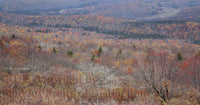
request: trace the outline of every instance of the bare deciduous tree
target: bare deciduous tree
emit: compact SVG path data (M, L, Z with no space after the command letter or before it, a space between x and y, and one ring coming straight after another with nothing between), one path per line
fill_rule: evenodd
M178 69L178 67L175 63L175 60L169 59L168 57L168 53L166 52L150 52L144 59L143 57L143 62L141 58L140 57L138 61L139 67L139 73L141 77L142 82L144 83L147 88L154 92L155 92L155 94L162 98L164 101L168 100L174 93L174 89L173 81L174 81L176 76L175 76Z

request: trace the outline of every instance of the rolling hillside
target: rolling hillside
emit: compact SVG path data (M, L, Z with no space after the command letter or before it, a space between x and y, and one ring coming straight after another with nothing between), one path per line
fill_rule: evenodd
M36 15L43 15L47 14L51 15L55 15L59 14L64 15L80 15L85 14L100 15L112 17L116 17L129 19L141 21L142 20L152 20L161 19L176 16L176 17L180 17L183 15L180 15L186 12L187 15L192 16L195 14L188 14L186 10L185 12L184 10L192 7L193 8L200 6L200 1L198 0L144 0L29 0L31 1L23 0L17 0L19 1L12 0L6 1L8 0L0 0L1 4L0 5L0 11L4 11L5 12L21 14ZM179 19L181 18L176 18Z

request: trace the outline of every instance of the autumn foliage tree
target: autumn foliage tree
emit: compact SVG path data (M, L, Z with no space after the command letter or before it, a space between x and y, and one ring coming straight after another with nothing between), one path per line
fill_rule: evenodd
M186 59L180 67L179 73L182 80L184 81L183 84L187 84L187 85L189 84L193 86L199 91L200 91L200 55L196 55L190 58Z

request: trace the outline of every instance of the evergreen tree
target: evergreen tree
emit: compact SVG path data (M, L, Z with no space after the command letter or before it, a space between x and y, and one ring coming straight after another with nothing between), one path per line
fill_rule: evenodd
M56 53L57 53L57 50L54 46L53 48L53 52Z
M178 51L177 58L179 60L183 60L182 54L179 52Z
M136 46L137 45L133 44L133 47L136 48Z
M122 52L122 50L120 49L116 56L116 57L120 57Z
M102 47L101 45L98 51L98 56L99 58L102 52L103 52Z
M67 55L69 56L73 56L73 52L71 51L67 51Z
M43 48L39 45L38 48L41 49Z
M95 55L93 54L91 58L91 62L93 62L95 59Z
M41 52L42 48L39 44L38 49L39 52L40 50Z
M16 38L15 34L12 34L11 39L16 39Z

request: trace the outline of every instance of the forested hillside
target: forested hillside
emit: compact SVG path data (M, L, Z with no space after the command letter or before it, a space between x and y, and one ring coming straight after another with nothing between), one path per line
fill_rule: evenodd
M200 105L200 13L200 0L0 0L0 105Z

